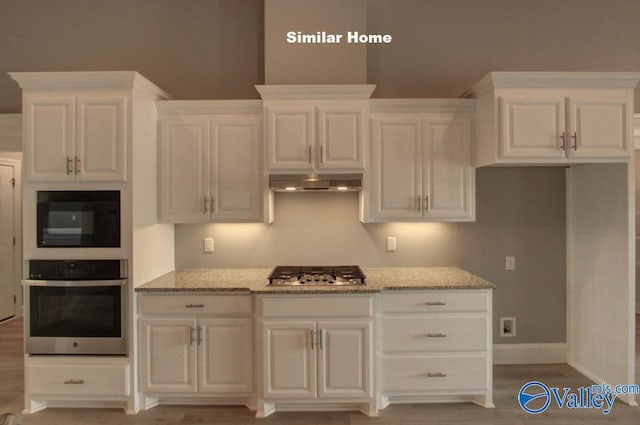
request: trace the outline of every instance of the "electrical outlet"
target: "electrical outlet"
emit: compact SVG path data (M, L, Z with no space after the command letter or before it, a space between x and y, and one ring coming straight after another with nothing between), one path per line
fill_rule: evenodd
M505 262L505 270L510 271L514 271L515 269L515 256L507 256Z
M500 317L500 337L516 337L516 317Z
M204 238L204 252L206 253L210 253L214 252L214 239L210 237L208 238Z
M397 238L394 236L388 236L386 239L386 250L389 252L395 252L397 249Z

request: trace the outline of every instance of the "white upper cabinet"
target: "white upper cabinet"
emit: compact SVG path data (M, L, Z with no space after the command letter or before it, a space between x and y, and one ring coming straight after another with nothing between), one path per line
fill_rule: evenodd
M370 85L336 85L300 86L256 86L263 99L264 111L266 167L270 171L312 172L317 171L330 172L363 171L365 167L365 142L367 135L368 99L375 86Z
M492 73L476 84L467 95L478 97L476 151L476 165L481 166L499 164L509 165L528 164L532 165L607 162L623 162L629 160L633 148L631 127L633 106L633 89L640 78L640 74L621 73L521 73L500 72Z
M131 148L131 140L134 133L134 105L159 99L167 99L168 95L137 73L128 71L108 71L104 72L42 72L10 73L11 77L18 82L23 91L23 146L26 181L33 182L123 182L128 180L128 152ZM148 115L142 118L143 112L139 112L135 118L156 119ZM140 107L137 111L148 110Z
M471 221L475 219L475 172L472 166L471 145L473 114L468 101L459 100L447 105L442 102L424 101L424 110L429 110L428 105L446 112L419 112L421 108L398 107L394 110L384 107L385 113L372 113L371 132L372 154L368 208L363 221Z
M82 96L30 95L26 94L23 100L25 127L24 151L26 160L26 178L30 181L66 181L73 180L96 181L126 181L127 103L127 96Z
M261 164L262 124L259 103L236 101L198 101L194 102L164 102L160 104L159 170L160 176L160 219L172 222L224 221L263 221L263 178Z

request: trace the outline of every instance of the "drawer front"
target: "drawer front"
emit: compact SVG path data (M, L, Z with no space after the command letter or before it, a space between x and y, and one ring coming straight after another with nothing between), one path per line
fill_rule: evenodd
M481 390L487 388L487 359L485 355L471 355L467 356L383 356L383 391L388 392L404 393L437 390Z
M361 296L344 296L340 295L322 296L305 296L285 295L287 296L265 297L259 298L258 305L258 312L264 317L319 317L326 318L338 316L339 317L356 317L371 316L373 313L373 298L371 295Z
M384 351L427 352L456 351L487 351L487 320L484 313L470 316L438 315L442 317L386 317L382 319L382 345Z
M454 291L429 290L409 293L386 293L381 295L382 303L382 311L386 313L413 313L444 312L459 312L488 311L489 307L489 292L485 291L466 291L462 290Z
M26 370L28 391L30 395L65 396L86 396L123 397L129 395L129 365L73 365L69 364L61 365L29 364Z
M248 315L252 313L252 295L181 295L169 294L167 295L143 295L139 296L139 309L141 314L150 314L169 315L174 314L183 316L192 314L195 315L207 314L242 315Z

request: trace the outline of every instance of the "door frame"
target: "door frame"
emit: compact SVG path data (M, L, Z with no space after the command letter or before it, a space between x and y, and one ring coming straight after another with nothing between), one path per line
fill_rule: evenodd
M16 243L14 247L14 294L16 298L15 317L20 317L24 315L24 296L21 283L23 274L22 247L22 160L3 157L4 153L15 155L15 152L0 152L0 166L6 166L13 167L15 183L13 195L13 233L16 239Z

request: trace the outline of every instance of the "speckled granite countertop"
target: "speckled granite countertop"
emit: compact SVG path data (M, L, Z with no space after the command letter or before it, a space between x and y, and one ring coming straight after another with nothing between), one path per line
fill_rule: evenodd
M263 294L294 293L374 293L386 290L469 289L493 289L496 285L457 267L389 267L385 268L363 268L366 278L366 285L342 286L267 286L267 277L272 269L259 268L211 269L186 269L173 271L144 284L134 289L139 292L242 292Z

